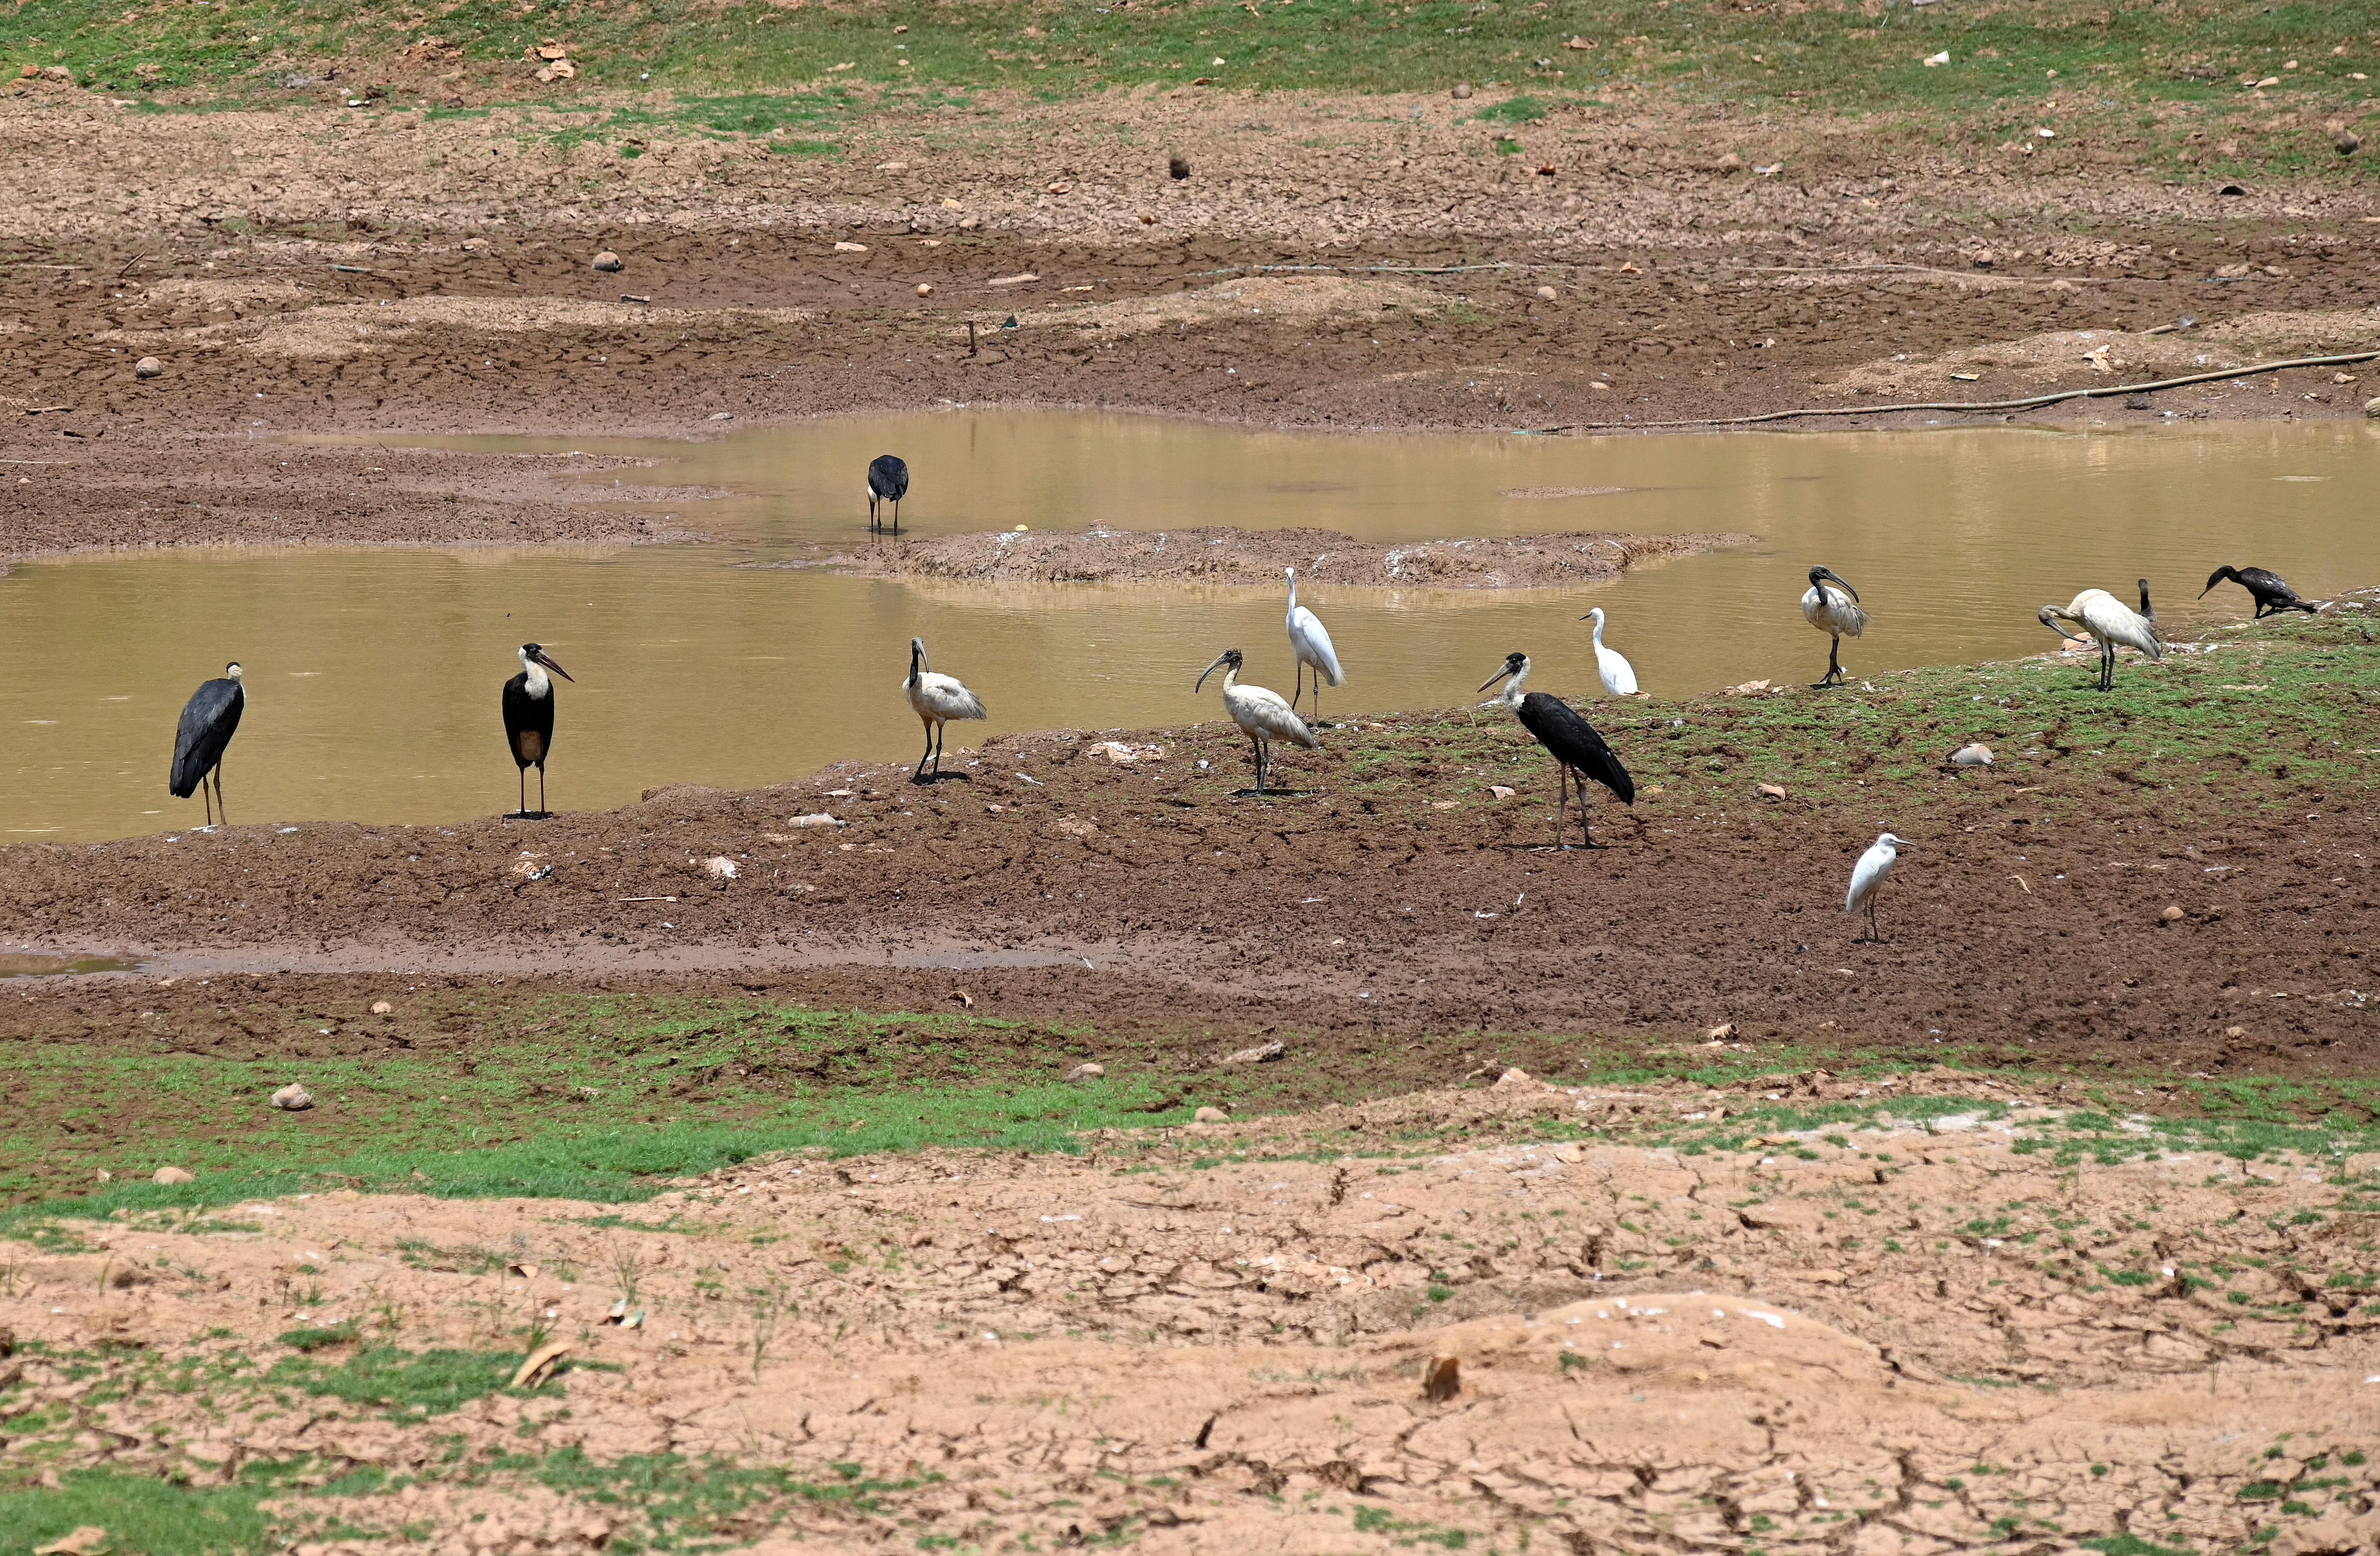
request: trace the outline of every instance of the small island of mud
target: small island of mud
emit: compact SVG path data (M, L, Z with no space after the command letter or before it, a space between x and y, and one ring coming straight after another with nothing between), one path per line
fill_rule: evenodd
M1589 532L1452 538L1404 543L1367 541L1324 528L1244 529L1227 526L1138 531L1094 527L1086 531L992 532L887 540L862 554L837 556L825 562L863 575L1007 582L1133 583L1186 581L1230 585L1277 585L1286 566L1318 583L1366 586L1505 589L1559 586L1616 577L1642 561L1750 543L1754 536L1726 533L1644 535Z

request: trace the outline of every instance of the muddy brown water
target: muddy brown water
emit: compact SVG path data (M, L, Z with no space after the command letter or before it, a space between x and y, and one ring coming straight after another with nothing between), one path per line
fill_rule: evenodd
M922 742L899 692L910 634L984 697L991 721L953 730L953 759L984 730L1139 727L1220 718L1220 697L1191 683L1224 645L1247 651L1250 680L1286 691L1293 681L1281 592L1159 585L1010 585L860 579L820 570L747 566L812 554L819 542L866 546L861 472L874 452L901 452L915 472L905 530L1312 525L1382 540L1597 528L1649 533L1731 528L1761 536L1758 545L1652 565L1600 586L1492 592L1323 588L1301 596L1330 625L1350 681L1323 698L1324 718L1463 701L1511 648L1533 654L1538 687L1589 703L1600 694L1584 611L1598 604L1649 693L1682 696L1754 679L1815 680L1827 646L1797 613L1806 567L1824 561L1857 585L1875 622L1844 654L1852 673L2028 654L2055 645L2033 617L2040 603L2150 577L2162 620L2180 627L2246 615L2241 591L2192 598L2216 564L2271 566L2312 597L2380 576L2380 529L2368 522L2380 428L2342 422L1586 439L1280 434L1132 416L962 410L751 429L707 444L474 440L527 454L576 448L664 460L599 480L724 489L726 499L669 508L726 541L719 546L376 550L245 549L34 561L0 580L0 649L17 671L0 689L0 839L86 839L198 824L200 809L164 791L176 713L194 685L238 657L250 701L224 771L234 822L443 821L510 808L516 791L496 705L519 642L541 640L565 667L548 796L557 809L615 805L668 782L744 787L797 778L837 759L912 755Z

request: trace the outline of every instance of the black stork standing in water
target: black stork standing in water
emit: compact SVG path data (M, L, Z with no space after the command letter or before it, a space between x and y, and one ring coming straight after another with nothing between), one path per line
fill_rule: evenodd
M524 643L518 652L523 669L503 684L502 709L507 740L520 774L520 808L511 818L544 820L550 814L545 808L544 773L554 728L554 694L549 670L567 680L575 680L547 654L540 644ZM526 802L526 770L534 763L540 774L540 808L530 813Z
M186 799L198 792L207 806L207 827L214 826L219 813L227 825L227 809L224 806L220 773L221 762L244 711L243 667L235 662L226 665L225 676L203 682L188 701L179 718L168 790L175 798ZM206 791L210 774L214 781L212 797Z
M1508 656L1503 667L1477 689L1483 692L1504 682L1500 698L1535 739L1557 759L1560 773L1557 837L1560 838L1571 784L1577 783L1585 847L1597 848L1591 836L1585 784L1589 778L1602 784L1624 803L1632 806L1635 790L1633 779L1598 732L1560 699L1547 694L1524 691L1532 664L1525 655L1515 651Z
M897 536L899 505L909 487L910 476L905 461L896 455L881 454L870 462L868 472L868 506L871 530L880 530L880 505L890 501L892 513L892 530Z
M2274 573L2259 567L2239 568L2225 566L2215 570L2200 597L2225 581L2237 583L2248 590L2256 601L2253 620L2292 609L2316 613L2319 606L2301 599L2288 583Z

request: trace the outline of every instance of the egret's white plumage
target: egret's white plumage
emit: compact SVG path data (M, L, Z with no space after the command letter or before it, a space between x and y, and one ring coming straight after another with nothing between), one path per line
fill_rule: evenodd
M1293 709L1303 692L1303 673L1311 667L1315 677L1314 708L1318 717L1318 687L1326 682L1334 687L1343 683L1343 673L1329 633L1313 611L1297 604L1295 569L1286 568L1291 591L1285 625L1298 666L1299 679L1289 705Z
M1265 792L1269 743L1275 739L1285 740L1309 749L1318 748L1319 741L1288 703L1269 688L1239 684L1237 678L1245 660L1240 649L1226 649L1200 676L1193 691L1202 689L1205 679L1218 668L1224 668L1223 698L1227 713L1253 743L1257 774L1256 793Z
M925 782L928 757L931 758L938 775L943 729L950 719L982 719L988 716L980 699L954 677L929 670L922 638L912 637L912 670L902 685L906 700L925 726L927 747L912 780Z
M2082 590L2063 609L2052 604L2041 607L2038 619L2070 641L2095 640L2101 651L2100 691L2111 689L2117 646L2131 646L2153 660L2162 660L2162 648L2153 621L2128 607L2102 588ZM2061 621L2083 628L2082 633L2069 632Z
M1613 696L1635 695L1638 689L1637 678L1629 660L1616 650L1607 647L1602 639L1605 623L1605 611L1597 607L1581 619L1594 621L1593 643L1601 681L1608 694Z
M1886 831L1864 852L1854 866L1845 905L1845 912L1866 912L1869 922L1869 939L1880 939L1876 922L1876 905L1878 893L1897 860L1899 849L1913 845Z
M1843 676L1839 659L1840 641L1842 636L1862 636L1868 619L1853 588L1825 566L1813 566L1808 573L1809 586L1801 597L1801 609L1805 620L1815 630L1828 633L1832 641L1828 672L1813 687L1823 687L1839 683Z

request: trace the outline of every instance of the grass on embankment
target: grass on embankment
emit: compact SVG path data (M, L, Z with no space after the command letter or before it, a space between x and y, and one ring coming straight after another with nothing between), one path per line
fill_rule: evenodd
M1969 0L1955 6L1819 5L1804 8L1612 0L1386 3L1377 0L1159 0L1111 6L1002 0L959 5L663 1L520 6L468 0L427 13L318 0L266 0L126 9L101 0L45 0L0 14L0 63L66 66L96 90L199 103L213 96L261 104L364 91L377 78L434 103L457 90L567 106L592 92L669 91L701 99L617 121L677 125L695 133L805 134L866 107L967 106L952 93L987 89L1057 99L1110 90L1210 81L1218 90L1354 93L1443 90L1458 79L1498 84L1506 124L1578 101L1665 99L1767 113L1911 113L1973 135L2031 138L2035 123L2095 121L2103 144L2180 153L2157 110L2182 104L2257 141L2242 150L2197 149L2202 172L2261 162L2266 171L2359 170L2277 109L2318 125L2367 113L2380 62L2380 0L2262 6L2252 0L2174 0L2154 6L2099 0ZM568 44L577 78L548 87L533 79L535 46L549 39ZM825 82L839 89L787 100L736 95ZM326 63L341 66L334 87L318 78Z

